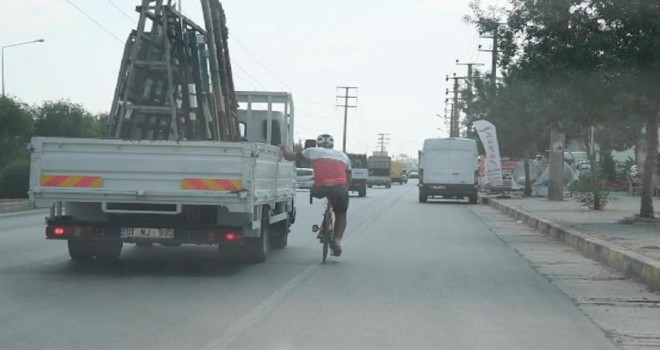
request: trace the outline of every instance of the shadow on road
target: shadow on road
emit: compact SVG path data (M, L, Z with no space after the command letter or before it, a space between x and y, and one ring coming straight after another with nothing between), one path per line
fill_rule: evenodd
M119 260L71 261L68 256L61 256L55 259L40 261L30 264L10 267L0 270L0 274L21 275L69 275L118 277L137 276L164 277L230 277L250 268L255 265L244 262L230 262L222 261L218 255L217 248L211 247L184 246L173 248L158 246L140 248L130 245L125 245ZM269 258L275 257L280 251L270 251Z

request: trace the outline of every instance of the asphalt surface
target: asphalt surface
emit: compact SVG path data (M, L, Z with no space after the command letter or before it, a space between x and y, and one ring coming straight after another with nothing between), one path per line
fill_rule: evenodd
M321 248L309 227L321 219L322 200L309 205L306 192L299 192L298 216L287 249L272 251L266 264L221 264L213 247L139 248L126 244L119 262L75 263L69 260L65 242L45 241L43 233L43 212L0 216L0 306L0 349L420 349L618 349L609 336L569 297L491 230L466 202L436 201L420 205L414 183L389 189L371 188L366 198L351 197L348 232L344 244L344 255L321 265Z

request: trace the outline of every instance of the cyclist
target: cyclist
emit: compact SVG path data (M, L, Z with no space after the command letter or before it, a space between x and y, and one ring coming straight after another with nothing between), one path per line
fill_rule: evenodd
M334 256L340 256L342 252L341 241L347 225L347 212L349 201L348 188L351 178L351 166L349 158L345 153L333 149L334 145L334 140L332 136L328 134L322 134L317 137L316 142L317 148L308 148L296 153L281 145L283 156L286 160L292 161L299 157L305 158L309 160L314 171L314 184L311 190L311 195L317 198L322 198L327 197L331 204L335 215L334 241L330 243L330 247Z

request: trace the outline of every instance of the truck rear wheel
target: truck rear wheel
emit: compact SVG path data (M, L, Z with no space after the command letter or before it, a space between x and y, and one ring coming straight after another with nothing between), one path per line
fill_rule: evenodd
M100 242L98 241L93 243L93 248L94 254L97 258L102 259L118 259L120 255L123 244L123 241L106 241Z
M68 251L70 256L72 260L77 261L87 261L93 259L94 254L93 251L93 246L91 241L77 240L68 240Z
M289 229L290 225L289 220L285 220L276 223L271 226L271 234L269 238L270 240L270 247L274 249L281 249L285 248L288 244L288 237Z
M268 251L270 243L269 244L268 221L267 215L268 214L264 213L260 231L260 234L258 238L246 238L245 247L245 257L247 262L252 263L262 263L266 261Z
M470 195L469 198L469 203L472 204L477 204L478 198L476 194L472 195Z
M426 194L421 190L420 189L419 196L419 202L422 203L426 203L428 198Z
M366 197L366 193L367 191L366 186L361 188L360 188L358 192L359 197Z

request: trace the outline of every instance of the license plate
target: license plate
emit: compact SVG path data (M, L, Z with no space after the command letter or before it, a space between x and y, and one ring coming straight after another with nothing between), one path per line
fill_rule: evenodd
M435 189L444 189L447 187L443 186L433 186L430 188Z
M152 239L170 239L174 238L174 229L168 228L121 228L121 237L126 238Z

